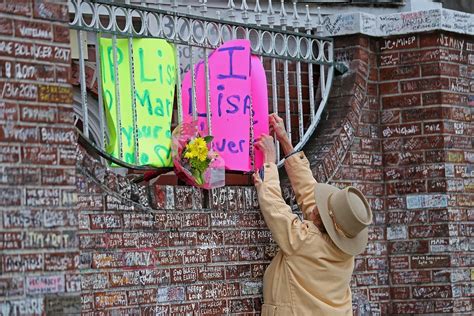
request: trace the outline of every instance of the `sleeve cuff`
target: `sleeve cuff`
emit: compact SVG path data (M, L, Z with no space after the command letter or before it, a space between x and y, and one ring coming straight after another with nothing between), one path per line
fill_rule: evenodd
M284 163L287 170L298 166L302 164L309 165L309 161L307 159L305 155L302 151L299 152L293 155L286 159Z
M264 169L264 179L263 181L264 183L270 181L275 180L279 181L278 167L277 166L275 163L266 163L263 165Z

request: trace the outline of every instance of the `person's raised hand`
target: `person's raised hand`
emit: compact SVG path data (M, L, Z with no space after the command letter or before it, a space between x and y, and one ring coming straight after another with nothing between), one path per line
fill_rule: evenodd
M280 117L275 113L274 113L269 116L270 133L275 135L277 140L278 140L285 155L285 156L289 154L293 151L293 146L286 131L283 119Z
M273 113L269 115L270 134L274 134L277 140L281 142L281 141L285 141L289 138L288 137L283 119L276 114L277 113Z
M255 144L255 147L260 150L263 154L265 163L275 163L276 161L276 151L273 137L265 134L262 134L259 138Z

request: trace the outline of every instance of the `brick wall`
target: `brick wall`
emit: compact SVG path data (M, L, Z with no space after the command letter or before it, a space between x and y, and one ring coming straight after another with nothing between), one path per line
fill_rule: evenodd
M472 243L473 178L472 115L472 60L472 37L436 32L378 39L353 36L336 39L336 59L350 67L350 72L335 81L325 119L320 125L314 138L307 148L315 178L340 186L353 185L365 192L374 211L374 225L370 228L369 245L365 253L357 258L353 281L354 309L358 314L465 313L472 311L472 283L471 268L473 264Z
M70 63L69 35L66 22L68 18L66 5L44 1L0 1L0 228L0 315L34 314L78 311L80 306L80 278L76 267L79 257L77 233L78 216L76 208L75 163L76 136L73 124L71 87L69 83Z
M84 315L183 315L187 313L216 314L256 314L260 311L263 272L277 250L258 208L255 191L252 187L230 186L209 192L183 186L163 186L153 182L139 185L108 170L83 149L77 147L73 127L69 80L71 74L65 5L42 1L18 1L13 4L0 3L0 86L2 93L0 103L0 314L71 313L81 308ZM335 38L335 58L349 67L350 72L335 78L328 106L314 136L305 148L316 179L340 186L355 185L367 195L375 215L367 251L357 258L352 285L355 314L468 313L472 310L472 275L473 169L471 83L474 77L474 42L470 37L437 32L379 39L356 35ZM284 197L295 206L292 193L284 179ZM290 66L290 83L294 84L294 67ZM87 80L94 95L94 80ZM89 67L88 76L93 78L93 68Z
M379 88L382 114L381 119L381 134L384 159L385 196L387 215L387 231L392 307L392 313L453 313L468 312L472 310L472 282L470 269L473 265L472 218L474 190L473 183L473 128L471 120L473 91L473 37L440 32L430 34L410 35L397 38L387 38L379 41L380 55Z
M259 210L254 187L226 187L209 192L182 186L165 186L152 184L140 186L107 170L82 150L78 150L78 197L80 213L80 266L82 281L82 302L83 314L87 315L114 310L115 315L153 315L183 315L187 313L218 314L245 314L260 310L263 273L276 250Z

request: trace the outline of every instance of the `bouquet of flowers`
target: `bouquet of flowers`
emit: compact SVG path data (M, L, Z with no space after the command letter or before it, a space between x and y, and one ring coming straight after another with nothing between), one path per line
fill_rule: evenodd
M189 123L183 123L177 126L173 132L172 137L172 155L174 164L174 168L177 176L190 185L206 189L221 187L225 185L225 164L223 158L210 148L213 136L202 136L198 131L198 122L194 121Z

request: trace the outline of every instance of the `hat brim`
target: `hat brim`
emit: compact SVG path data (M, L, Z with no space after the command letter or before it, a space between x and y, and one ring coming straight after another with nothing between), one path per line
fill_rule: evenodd
M326 184L318 183L315 187L315 197L320 216L324 226L329 236L336 246L344 252L351 255L357 255L363 252L367 246L368 238L368 228L366 227L353 238L349 238L336 230L333 220L329 214L328 203L328 199L331 194L339 191L339 189L334 186Z

